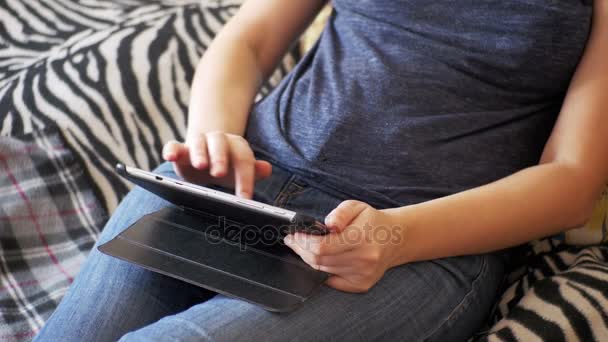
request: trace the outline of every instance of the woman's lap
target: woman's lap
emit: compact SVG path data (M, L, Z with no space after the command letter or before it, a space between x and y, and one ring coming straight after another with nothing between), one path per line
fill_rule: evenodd
M301 340L306 341L329 340L363 341L376 340L402 340L413 341L422 340L453 341L464 340L478 329L489 312L500 279L491 268L500 269L501 265L496 257L479 256L410 265L390 270L380 282L366 294L348 294L324 287L298 310L288 314L279 314L266 311L254 305L239 300L218 295L183 312L166 317L155 323L124 336L120 341L143 341L166 340L195 341L272 341Z
M123 340L243 340L309 340L346 338L350 340L393 339L421 340L431 337L438 339L448 337L452 340L470 335L482 324L492 305L503 274L502 259L492 255L462 257L410 264L389 270L382 280L366 294L347 294L324 286L300 308L289 314L271 313L249 303L219 295L102 254L95 247L72 287L39 336L41 340L114 340L132 330ZM255 186L259 199L302 211L320 218L341 201L307 185L302 180L276 168L274 177ZM144 215L170 205L163 200L140 189L135 189L125 199L108 223L98 243L105 243ZM171 168L165 163L159 170L170 176Z
M149 194L141 188L136 188L127 195L106 225L100 237L68 292L39 335L40 340L51 340L74 341L117 340L125 332L154 322L164 316L182 311L191 306L194 301L211 297L213 293L188 284L144 269L134 265L105 255L97 250L97 246L110 240L142 216L170 205L160 198Z

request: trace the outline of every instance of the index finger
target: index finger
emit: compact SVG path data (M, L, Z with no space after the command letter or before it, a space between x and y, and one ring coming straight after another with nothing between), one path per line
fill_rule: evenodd
M235 182L235 190L236 194L245 198L252 198L255 179L255 159L254 155L246 141L241 138L233 138L229 140L231 161L234 170Z
M191 163L194 168L201 170L205 169L208 165L207 145L206 140L206 136L203 134L199 134L194 137L188 143Z

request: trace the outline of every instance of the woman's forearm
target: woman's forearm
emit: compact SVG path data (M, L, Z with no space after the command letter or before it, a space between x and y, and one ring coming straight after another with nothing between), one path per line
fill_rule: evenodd
M241 7L237 13L218 34L199 63L192 84L188 121L188 136L215 131L239 135L244 134L250 109L262 83L271 73L300 34L310 23L326 2L326 0L293 1L273 0L248 0Z
M211 45L199 63L192 84L191 95L188 118L188 136L214 131L220 131L240 135L244 133L249 111L263 79L263 75L253 50L245 43L238 38L228 35L220 36Z
M442 198L410 206L386 210L393 225L404 227L398 240L402 245L395 265L416 261L493 251L517 245L538 238L555 234L565 229L583 224L592 211L594 203L599 194L597 185L589 183L578 169L557 163L547 163L525 169L510 176L490 184Z

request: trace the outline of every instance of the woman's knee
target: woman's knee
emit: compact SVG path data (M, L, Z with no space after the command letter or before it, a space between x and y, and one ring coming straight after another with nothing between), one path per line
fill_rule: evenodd
M152 172L162 174L169 176L174 176L176 175L173 167L173 163L169 162L163 162L155 168Z
M106 224L99 239L100 243L107 242L136 222L142 217L146 215L162 209L172 205L171 203L152 193L140 187L134 187L121 202Z
M140 187L137 186L133 188L121 202L107 223L99 239L101 243L108 241L127 228L145 215L159 210L171 205L169 202L154 194ZM170 177L176 177L172 164L168 162L164 162L152 171Z

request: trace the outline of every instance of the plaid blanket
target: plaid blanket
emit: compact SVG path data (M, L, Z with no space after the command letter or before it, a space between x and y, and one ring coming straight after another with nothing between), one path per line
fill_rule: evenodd
M67 146L64 140L57 131L52 130L37 131L18 137L0 137L0 219L0 341L30 340L43 325L65 293L93 245L107 215L97 199L81 161Z

